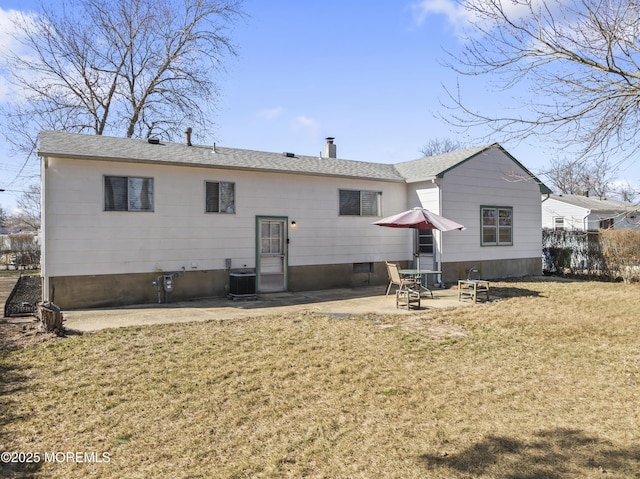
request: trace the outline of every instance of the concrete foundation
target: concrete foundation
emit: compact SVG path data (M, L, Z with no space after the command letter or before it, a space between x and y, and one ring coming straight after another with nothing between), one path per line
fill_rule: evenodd
M158 296L158 288L152 285L152 281L162 281L162 275L172 273L147 273L110 275L50 277L49 300L63 309L75 309L172 302L196 299L226 296L229 292L229 270L216 270L214 271L188 271L174 275L174 291L166 295L161 286ZM388 280L386 265L382 263L348 264L289 267L288 276L289 291L295 292L345 287L352 287L387 284Z
M201 271L178 273L173 277L174 287L173 292L165 293L161 285L158 295L158 287L153 285L154 281L162 280L162 275L172 273L146 273L110 275L50 277L49 299L63 309L69 309L103 307L183 301L198 298L221 296L225 294L229 284L229 273L225 270L218 271Z
M229 293L229 270L215 270L213 271L190 271L174 273L174 290L170 293L165 293L162 287L152 286L154 281L162 280L162 275L172 272L110 275L51 277L48 299L63 309L95 308L138 304L167 303L204 298L223 297ZM386 266L384 262L371 263L300 266L288 267L288 289L292 292L319 290L334 288L349 288L389 284ZM460 263L443 263L442 268L442 279L447 284L456 284L458 279L466 279L469 268L476 266L480 268L482 279L493 279L511 277L535 276L541 274L541 258L536 258L516 260L462 262ZM402 268L410 267L407 261L395 261Z
M383 285L388 283L388 275L386 266L384 262L374 263L316 265L312 266L289 267L289 290L293 292L327 289L332 288L357 287L376 285ZM407 261L393 261L400 264L402 268L407 267Z
M443 263L442 267L443 275L443 282L450 284L455 284L460 279L467 279L469 268L476 267L480 268L480 275L482 279L493 279L532 276L540 276L542 273L542 261L540 257L532 258L501 260L462 262Z

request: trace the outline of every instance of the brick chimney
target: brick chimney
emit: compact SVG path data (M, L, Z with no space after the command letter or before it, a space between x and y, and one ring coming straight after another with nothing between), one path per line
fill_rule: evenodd
M337 158L336 153L336 146L334 143L334 137L327 137L326 139L326 143L324 147L324 157L327 158Z

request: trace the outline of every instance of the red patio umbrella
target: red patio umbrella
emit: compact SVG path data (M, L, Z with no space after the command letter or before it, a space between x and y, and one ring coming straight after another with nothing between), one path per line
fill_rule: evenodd
M425 209L420 207L416 207L411 209L379 220L372 223L374 225L397 228L430 229L435 229L441 231L463 230L466 229L463 225ZM417 254L417 266L419 270L419 254Z
M464 226L454 221L419 207L415 207L407 211L390 216L374 222L371 224L382 226L400 228L431 229L435 229L440 231L463 230Z

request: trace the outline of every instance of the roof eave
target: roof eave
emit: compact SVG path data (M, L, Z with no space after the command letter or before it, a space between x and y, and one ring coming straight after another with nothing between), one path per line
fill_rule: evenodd
M541 194L553 194L552 190L550 189L530 171L498 143L493 143L466 158L462 161L440 172L435 176L438 178L443 178L445 174L470 160L492 149L496 148L498 149L516 164L539 185Z
M380 181L392 183L406 183L404 178L389 178L335 173L313 172L307 171L261 168L253 166L223 165L218 164L196 163L189 163L166 160L115 157L103 156L94 156L70 154L65 153L64 155L39 151L38 155L42 157L76 160L104 161L108 162L161 165L162 166L172 166L215 169L257 172L263 173L284 174L301 175L318 177L337 178L356 179L368 181Z
M436 183L439 178L440 180L441 176L435 175L425 177L421 178L411 178L406 180L407 185L408 184L412 184L425 182L429 182Z

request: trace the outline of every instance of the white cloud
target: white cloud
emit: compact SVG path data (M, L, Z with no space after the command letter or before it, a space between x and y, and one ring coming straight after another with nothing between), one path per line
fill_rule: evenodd
M434 15L441 15L445 16L449 24L457 30L461 30L468 26L472 17L467 10L454 0L422 0L411 5L411 9L414 21L418 26L422 26L429 16Z
M559 0L551 5L543 0L531 0L527 2L520 2L508 0L497 0L496 7L492 7L490 3L485 3L481 0L468 0L461 2L454 0L421 0L410 5L414 22L419 27L423 25L430 16L439 15L444 16L448 24L458 33L465 31L469 33L469 29L473 24L487 26L487 21L491 22L491 12L496 12L498 6L505 15L515 21L531 16L531 11L538 12L543 15L547 14L554 18L554 13L562 9L565 4L570 4L572 0ZM488 12L490 15L483 15L479 12ZM465 3L472 8L464 8Z
M294 121L292 126L294 131L302 131L308 133L313 136L318 136L320 133L320 124L315 120L305 115L299 115Z
M18 39L18 31L16 28L17 17L22 15L25 21L29 21L33 16L32 14L15 10L5 10L0 7L0 103L10 100L14 100L20 95L8 81L7 76L7 65L5 60L11 53L21 55L26 55L24 48Z
M18 45L13 35L15 32L15 22L13 18L18 12L14 10L4 10L0 7L0 59L4 58L12 50Z
M273 121L281 117L284 112L284 107L278 106L273 108L265 109L256 112L256 117L269 121Z

